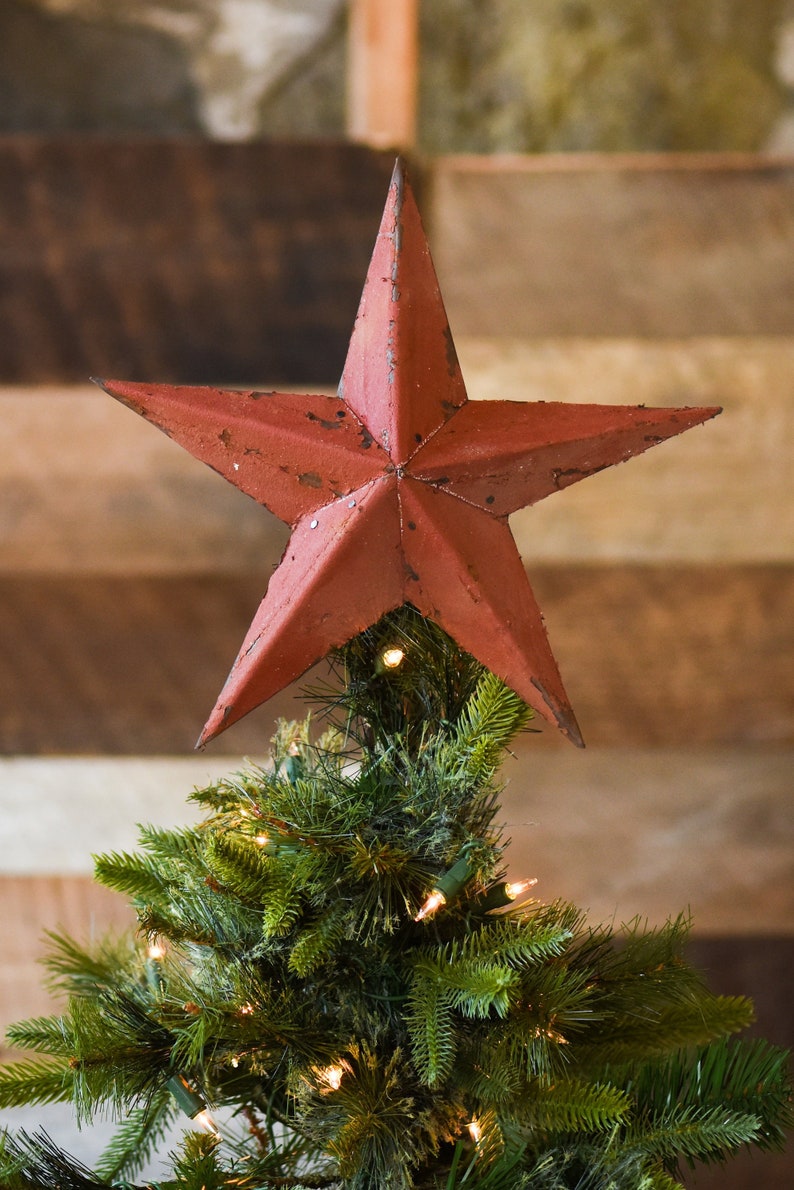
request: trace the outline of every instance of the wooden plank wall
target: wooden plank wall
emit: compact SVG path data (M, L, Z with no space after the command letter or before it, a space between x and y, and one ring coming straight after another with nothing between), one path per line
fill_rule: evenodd
M372 231L393 164L393 155L350 144L234 143L102 138L66 139L16 136L0 140L0 382L25 383L80 381L91 375L138 375L174 381L257 383L264 377L315 383L340 373L370 251Z
M514 528L589 748L581 755L546 731L523 742L504 773L512 871L538 875L542 897L567 896L602 916L661 918L690 904L695 916L695 947L717 986L756 994L765 1034L791 1043L793 1021L781 974L792 959L792 772L794 768L794 535L790 467L794 397L794 169L790 163L732 157L700 159L446 159L413 168L470 397L725 406L722 417L628 465L605 472L514 518ZM172 820L195 779L189 753L286 540L283 527L144 423L77 378L91 374L334 388L384 198L392 157L347 147L73 145L20 142L0 144L0 299L6 331L0 345L0 740L4 839L1 1017L42 1011L36 924L95 931L125 912L88 884L89 855L112 836L114 799L144 806L162 756L178 765L158 812ZM264 752L275 714L304 712L292 691L248 717L205 754L218 774ZM758 1185L756 1165L720 1185ZM770 1164L770 1187L790 1176Z
M512 822L534 823L513 835L522 854L540 858L550 893L575 888L580 903L660 915L685 902L695 915L693 954L719 991L754 995L762 1034L791 1046L794 1020L788 986L792 966L794 889L794 664L794 492L791 464L794 425L794 162L721 155L708 157L449 158L433 162L429 199L434 253L470 396L663 404L722 404L718 421L621 468L611 470L517 517L523 556L544 598L547 622L591 751L583 765L557 751L548 772L524 750L519 790L511 783L506 802ZM700 1190L781 1187L794 1181L794 1157L743 1158L723 1170L699 1170L686 1180ZM777 872L764 889L755 876Z

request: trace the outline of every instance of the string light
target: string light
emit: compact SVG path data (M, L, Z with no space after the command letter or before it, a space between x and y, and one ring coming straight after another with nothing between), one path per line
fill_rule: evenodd
M241 818L251 819L252 817L259 818L263 817L262 813L250 797L248 795L248 805L239 807L239 814Z
M537 878L529 878L514 882L501 882L489 888L479 902L479 907L482 912L488 912L508 906L530 889L537 884Z
M537 1039L543 1038L556 1044L561 1045L568 1045L569 1041L564 1035L549 1025L545 1026L538 1025L534 1032L533 1037Z
M325 1086L325 1091L335 1091L339 1089L345 1070L342 1065L333 1065L316 1071L318 1078Z
M304 764L301 755L301 749L298 741L293 739L287 747L286 754L278 766L277 770L279 773L283 772L290 784L294 785L303 774L304 768Z
M479 1144L482 1137L482 1128L479 1122L475 1118L467 1124L467 1128L472 1139L476 1145Z
M379 652L375 660L374 670L375 674L380 676L389 671L394 671L398 669L404 661L405 653L403 649L398 646L388 646Z
M278 832L274 835L270 833L260 832L252 838L254 842L266 855L274 855L290 848L290 844L288 837Z
M161 966L162 959L166 956L166 949L159 941L154 941L147 947L147 957L145 965L145 971L146 981L150 991L156 996L160 996L164 988L164 984Z
M181 1109L205 1131L219 1139L221 1135L218 1127L210 1115L206 1103L181 1074L174 1074L167 1081L167 1087Z
M414 919L416 923L433 914L451 898L459 893L473 874L474 869L467 855L462 855L450 869L439 878Z
M206 1108L196 1114L193 1118L196 1123L205 1131L216 1138L221 1140L221 1134L219 1129Z
M413 921L418 922L431 915L446 903L446 898L442 892L435 890L429 894Z

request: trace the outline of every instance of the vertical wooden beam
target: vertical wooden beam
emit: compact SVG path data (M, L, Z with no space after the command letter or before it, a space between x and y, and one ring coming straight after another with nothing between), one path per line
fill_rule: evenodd
M418 57L418 0L350 0L348 46L348 98L347 131L351 139L382 148L411 149L415 140Z

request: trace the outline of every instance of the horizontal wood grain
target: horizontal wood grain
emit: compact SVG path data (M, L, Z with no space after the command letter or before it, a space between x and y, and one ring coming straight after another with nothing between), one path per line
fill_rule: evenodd
M519 339L506 337L462 336L456 341L470 398L664 406L722 406L720 417L622 466L613 467L512 518L511 525L524 559L581 561L616 559L627 561L757 561L794 559L794 480L791 463L794 447L794 336L687 338L683 339L591 338Z
M791 666L794 584L793 566L538 565L530 567L530 577L545 615L553 648L587 744L785 744L794 740L794 671ZM0 577L0 751L6 754L87 753L130 754L186 754L191 749L223 683L263 593L266 575L239 574L180 577ZM260 753L276 714L304 714L294 688L254 712L222 736L213 750ZM557 735L549 728L543 738L556 745Z
M454 333L501 336L608 335L677 336L681 335L790 334L794 328L794 283L790 266L794 244L794 160L742 155L681 157L573 154L547 157L439 157L431 163L428 211L432 246Z
M46 973L39 963L48 948L44 930L63 932L86 944L108 932L135 930L135 916L124 898L94 883L89 877L74 876L0 876L0 903L4 907L0 923L0 941L5 959L0 971L0 1057L4 1057L2 1035L12 1021L56 1010L57 1004L44 986ZM697 926L696 920L692 944L692 959L704 970L713 988L728 994L752 995L757 1001L759 1023L755 1029L777 1044L794 1044L787 981L794 943L790 931L755 936L752 932L725 933L715 936ZM591 913L590 921L602 920ZM678 904L674 912L686 906Z
M222 143L198 140L17 137L0 137L0 380L25 383L86 378L95 375L190 381L252 382L261 377L335 382L340 375L393 164L393 155L350 144L279 142Z
M711 746L549 748L529 732L515 742L499 773L504 786L497 822L503 824L509 867L516 880L530 875L538 878L537 895L549 902L561 898L585 907L597 920L644 918L659 922L689 906L702 932L718 935L791 933L794 928L794 817L789 806L794 749ZM0 857L0 875L91 875L94 854L136 849L139 822L169 828L197 822L202 812L188 798L193 789L264 762L264 750L252 759L204 753L200 758L79 756L0 758L0 803L5 824L16 846Z
M99 937L111 930L119 931L135 926L134 914L123 898L97 885L88 876L35 875L26 877L0 876L0 942L4 959L0 967L0 1059L9 1056L3 1041L5 1030L13 1021L60 1010L44 985L46 971L39 965L48 944L43 931L62 931L83 942Z
M573 486L510 519L521 554L528 561L794 561L794 496L791 461L794 445L794 336L676 340L604 339L520 340L463 336L457 343L470 398L662 405L722 405L722 416L628 462ZM59 572L174 573L266 569L278 562L288 536L280 522L140 418L93 386L15 387L0 388L3 464L0 468L0 571Z
M74 380L93 374L201 382L311 381L337 383L386 192L394 155L351 144L267 142L227 144L194 140L18 137L0 139L0 380L23 383ZM439 158L412 168L454 333L494 336L791 334L794 329L794 287L788 265L794 240L793 161L749 155L676 156L571 155L561 157Z

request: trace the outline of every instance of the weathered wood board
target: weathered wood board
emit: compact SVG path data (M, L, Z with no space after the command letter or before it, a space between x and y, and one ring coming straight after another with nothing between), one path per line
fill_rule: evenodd
M224 143L198 140L0 137L0 381L15 383L80 380L93 375L192 382L252 382L259 378L334 382L340 373L395 156L352 144L276 142Z
M738 154L630 155L565 154L561 155L440 157L430 164L430 195L425 209L431 232L431 243L454 334L490 336L631 335L655 336L791 334L794 329L794 160Z
M659 405L722 404L722 416L624 465L594 476L513 517L513 530L525 561L785 561L794 559L794 482L790 463L794 446L794 337L698 339L688 341L596 340L501 340L464 337L457 343L471 399L550 400ZM0 571L160 573L264 569L277 562L288 538L282 524L129 411L92 386L0 389L0 423L4 452L0 475Z
M641 913L656 921L690 904L696 916L695 954L716 989L755 996L763 1034L790 1044L792 846L794 547L791 452L794 399L794 162L717 156L680 158L441 159L412 174L427 187L423 209L470 397L660 404L723 404L722 418L622 468L614 468L514 518L513 525L589 748L580 754L549 730L522 743L503 774L512 871L538 875L540 897L569 897L598 917ZM255 712L199 758L186 759L283 547L285 528L100 392L61 385L104 371L145 379L332 388L338 379L393 160L355 147L65 142L0 140L0 381L61 387L0 389L0 754L0 803L18 844L0 881L0 1022L48 1010L36 964L42 928L60 925L80 937L132 920L123 900L90 884L88 849L120 845L118 820L190 814L182 801L204 770L233 771L242 753L262 757L277 714L304 715L292 692ZM697 1177L695 1189L789 1184L791 1166L772 1158Z
M794 932L794 820L789 797L794 748L754 750L739 746L711 747L548 749L529 734L516 742L499 775L505 783L498 820L506 824L507 855L513 878L538 877L537 894L542 900L571 899L600 921L615 915L627 921L638 914L659 922L691 905L701 934L788 934ZM202 813L186 800L193 789L262 761L263 750L249 761L240 756L162 757L56 757L0 759L5 821L14 832L17 846L0 859L0 874L10 877L29 874L85 876L93 872L92 853L136 848L138 821L168 827L196 822Z
M538 565L529 569L564 680L588 745L781 745L794 741L794 670L790 663L794 574L793 566L722 566ZM0 752L7 754L90 753L183 755L191 751L262 595L263 575L176 577L5 577L0 580ZM300 716L306 711L292 689L247 716L212 746L212 753L263 752L277 715ZM555 731L543 729L547 746L564 746Z
M63 930L84 942L112 930L134 927L134 915L123 898L98 886L87 876L34 874L25 877L0 876L0 936L4 960L0 967L0 1059L4 1059L4 1029L13 1021L56 1010L54 1003L43 985L46 973L38 962L45 950L44 930Z

